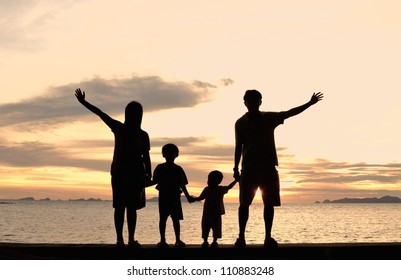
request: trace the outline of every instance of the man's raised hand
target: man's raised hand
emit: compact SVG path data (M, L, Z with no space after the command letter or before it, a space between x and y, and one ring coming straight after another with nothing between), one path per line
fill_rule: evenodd
M319 92L317 93L313 93L312 97L311 98L310 102L312 105L317 103L319 101L323 99L323 93Z

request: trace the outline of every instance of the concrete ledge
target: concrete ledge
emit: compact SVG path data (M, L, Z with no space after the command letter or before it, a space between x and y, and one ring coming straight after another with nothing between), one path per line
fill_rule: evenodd
M233 260L252 259L265 260L340 260L401 260L401 243L346 243L324 244L280 244L278 249L267 249L260 245L249 245L243 249L238 249L231 245L221 245L216 249L203 249L198 245L189 245L185 248L174 248L160 249L153 245L142 245L140 249L124 248L116 248L115 245L107 244L35 244L13 243L0 243L0 259L5 260Z

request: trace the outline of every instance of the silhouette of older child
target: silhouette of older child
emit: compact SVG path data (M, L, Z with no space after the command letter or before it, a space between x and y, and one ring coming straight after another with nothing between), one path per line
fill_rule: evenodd
M149 152L150 148L150 142L148 134L141 129L141 125L143 113L143 109L140 103L134 101L129 103L125 109L125 122L122 123L110 117L105 113L85 100L85 92L80 89L76 89L75 95L79 102L93 113L99 116L112 131L114 133L115 143L113 159L111 166L111 179L114 213L114 220L117 239L117 246L124 246L123 230L125 210L127 208L127 214L128 234L129 238L128 243L130 247L138 247L141 245L134 239L137 217L137 210L145 207L145 192L144 187L151 177L151 164Z
M159 192L158 205L159 203L159 214L160 218L159 222L160 242L156 245L161 248L169 247L166 241L165 234L167 218L171 216L176 239L175 247L185 247L186 245L180 238L180 220L183 220L183 214L180 197L183 191L189 203L194 202L193 197L190 196L187 190L186 186L188 182L186 175L182 167L174 163L179 154L179 150L177 146L173 144L167 144L162 147L162 154L166 161L167 162L157 165L153 174L153 180L151 184L157 184L156 188Z
M236 179L227 186L222 186L218 185L223 181L223 174L219 171L216 170L209 173L208 178L207 185L202 192L199 197L194 197L195 201L205 200L203 210L201 226L202 226L202 237L204 240L202 247L204 248L208 247L208 237L210 229L214 230L213 231L213 241L210 247L214 248L218 247L217 239L222 237L222 217L225 213L223 198L226 193L237 183Z

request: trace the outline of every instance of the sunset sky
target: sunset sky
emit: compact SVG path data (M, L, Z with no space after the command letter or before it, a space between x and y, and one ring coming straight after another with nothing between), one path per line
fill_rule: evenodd
M79 104L74 96L74 90L79 87L86 92L87 100L114 118L123 121L124 106L131 100L141 101L145 111L142 127L150 135L152 170L162 161L161 146L170 142L178 145L181 154L176 161L187 172L189 193L197 195L206 184L207 174L215 168L225 173L224 184L232 181L234 145L234 122L246 112L242 98L246 89L258 89L263 95L262 111L282 111L304 104L314 92L324 92L324 99L301 114L287 120L276 131L283 203L312 201L348 197L401 196L401 80L401 0L340 0L226 1L206 0L170 1L94 0L84 1L36 0L0 1L0 69L1 83L0 118L0 199L28 197L59 199L96 198L111 199L109 170L113 151L113 134L102 121ZM237 202L238 189L237 185L226 197ZM147 197L157 196L155 188L148 188Z

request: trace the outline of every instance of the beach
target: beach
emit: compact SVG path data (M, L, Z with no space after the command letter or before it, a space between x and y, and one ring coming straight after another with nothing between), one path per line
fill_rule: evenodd
M156 245L148 245L144 244L141 248L136 249L132 248L116 248L114 244L50 244L4 243L0 243L0 259L3 260L401 260L401 243L344 243L322 244L283 244L275 249L269 249L265 248L261 245L254 244L242 249L238 249L231 245L220 245L220 247L215 249L210 248L204 249L197 245L189 245L185 248L174 248L174 247L163 249L157 248Z

